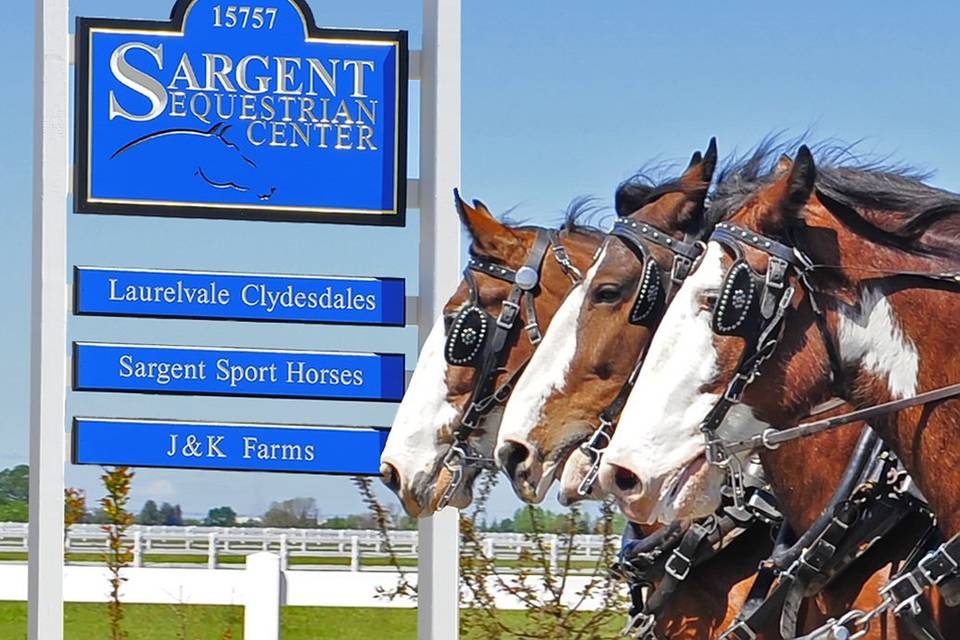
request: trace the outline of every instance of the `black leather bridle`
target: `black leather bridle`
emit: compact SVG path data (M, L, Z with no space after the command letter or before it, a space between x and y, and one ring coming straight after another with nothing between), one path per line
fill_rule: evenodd
M458 423L453 431L453 440L440 463L451 473L452 479L439 499L438 508L445 507L464 481L466 468L496 469L495 461L476 452L468 440L479 430L482 419L494 409L507 401L514 385L529 361L529 357L509 375L501 385L494 387L497 376L502 373L509 338L517 324L522 304L526 317L525 332L530 343L536 347L543 337L536 314L535 299L539 287L543 262L548 250L552 250L554 258L575 286L582 278L582 274L570 260L555 231L539 229L524 266L516 270L478 256L471 256L463 272L471 297L449 327L443 354L450 365L475 367L477 372L473 389ZM502 304L498 317L494 318L481 304L474 273L481 273L511 284L510 293Z
M680 286L703 249L702 243L693 242L688 238L681 241L653 225L628 218L619 218L608 235L622 241L644 265L637 292L629 317L629 323L654 328L658 325L673 291ZM581 450L591 459L591 466L576 490L582 496L588 495L596 481L600 469L603 453L612 438L613 427L633 388L645 355L641 353L631 373L612 402L598 416L598 425L589 439L581 445ZM665 274L650 252L649 244L655 244L668 250L673 254L672 266L669 274Z

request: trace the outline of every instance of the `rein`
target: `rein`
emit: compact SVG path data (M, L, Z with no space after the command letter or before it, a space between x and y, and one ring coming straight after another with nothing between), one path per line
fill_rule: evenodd
M700 243L678 240L654 225L622 217L616 221L608 236L619 238L645 265L629 319L629 323L655 328L661 318L667 301L675 288L682 284L703 249ZM640 354L632 371L614 399L598 416L598 425L589 439L579 447L591 461L590 467L578 486L577 493L582 496L587 496L593 488L600 470L603 454L613 435L613 428L634 386L645 356L645 351ZM666 276L650 253L647 243L654 243L674 254L668 284L665 284Z
M536 348L542 337L535 306L535 291L540 283L543 262L548 250L552 250L553 257L575 285L582 279L582 274L570 260L555 231L539 229L524 266L516 270L472 255L463 273L470 292L470 303L461 310L448 333L444 353L448 363L460 366L475 366L478 370L476 381L464 411L453 433L453 439L440 464L451 473L451 480L438 501L438 509L445 507L465 480L467 466L483 469L496 469L494 458L479 455L468 441L479 429L481 421L496 407L506 403L517 380L533 354L517 367L500 386L493 388L496 377L503 371L502 365L509 337L515 327L523 304L527 323L523 328L530 343ZM511 284L511 291L502 304L498 317L494 318L481 306L474 272L481 273Z

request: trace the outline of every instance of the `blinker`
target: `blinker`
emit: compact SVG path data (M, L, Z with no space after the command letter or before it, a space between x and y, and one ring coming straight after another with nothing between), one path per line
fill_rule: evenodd
M656 261L651 257L646 260L643 273L635 302L629 317L629 322L634 325L649 326L658 319L658 311L662 310L665 300L665 293L661 269Z
M493 318L481 307L471 304L462 309L455 319L448 335L444 351L446 361L451 365L464 366L476 366L483 351L484 344L494 322Z

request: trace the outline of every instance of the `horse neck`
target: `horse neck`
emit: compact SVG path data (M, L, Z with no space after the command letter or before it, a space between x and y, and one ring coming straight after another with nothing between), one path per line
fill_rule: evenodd
M857 408L873 406L960 382L960 361L956 357L956 350L949 347L960 333L960 291L916 286L901 288L892 281L881 286L861 285L861 296L857 307L838 307L839 347L851 373L847 382L848 400ZM960 401L954 400L905 410L877 419L874 426L895 452L931 504L948 536L960 531L960 479L956 471L960 466L956 424L960 424Z

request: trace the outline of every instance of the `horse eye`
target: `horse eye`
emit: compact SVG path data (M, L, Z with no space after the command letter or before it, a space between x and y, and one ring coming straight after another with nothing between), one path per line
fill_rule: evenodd
M612 304L621 300L622 294L622 288L617 284L603 284L595 289L592 296L594 302L600 304Z
M701 295L701 299L703 307L707 309L712 310L716 307L717 303L719 297L717 292L706 292Z

